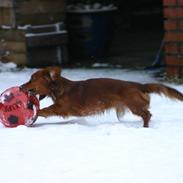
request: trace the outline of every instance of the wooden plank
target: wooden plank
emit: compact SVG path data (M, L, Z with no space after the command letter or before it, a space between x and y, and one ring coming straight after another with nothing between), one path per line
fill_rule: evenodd
M12 9L13 5L13 0L0 0L0 7L9 8L11 7Z
M24 66L27 64L27 57L25 53L19 53L13 52L8 56L8 60L17 64L17 65Z
M25 41L25 32L23 30L11 29L0 29L0 39L4 39L6 41L21 41L21 42Z
M17 12L23 14L35 14L40 13L57 12L63 12L64 10L65 3L64 0L57 1L49 0L28 0L30 1L17 2L16 5Z
M26 46L25 42L20 42L12 41L8 41L7 43L6 41L6 46L7 50L9 50L10 52L14 51L12 52L21 53L26 53Z
M17 13L16 16L16 20L18 25L32 24L33 25L49 24L57 22L63 21L65 17L64 13L56 12L54 13L45 13L29 14L23 14Z
M16 5L16 15L17 23L18 25L29 24L35 25L42 24L46 24L53 23L64 20L64 14L65 4L64 0L54 0L56 1L50 0L28 0L30 1L25 1L17 2Z
M4 8L0 7L0 27L2 25L6 25L11 26L15 25L14 14L14 13L13 9L9 8Z

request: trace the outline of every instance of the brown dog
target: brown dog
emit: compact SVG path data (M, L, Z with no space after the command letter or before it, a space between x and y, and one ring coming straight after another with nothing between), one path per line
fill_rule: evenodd
M36 72L32 75L30 81L22 85L22 89L27 91L31 91L35 93L35 94L39 94L41 98L48 96L52 98L54 102L54 104L48 107L41 109L37 115L45 117L56 115L64 117L75 116L86 116L94 114L98 114L103 112L107 109L115 108L117 115L118 119L124 112L126 108L130 109L132 113L139 116L143 119L144 123L144 127L148 127L151 114L148 110L150 101L149 93L153 93L162 94L173 99L177 99L183 101L183 94L172 88L165 86L161 84L140 84L140 83L104 78L92 79L81 81L72 81L60 76L61 69L58 67L47 67Z

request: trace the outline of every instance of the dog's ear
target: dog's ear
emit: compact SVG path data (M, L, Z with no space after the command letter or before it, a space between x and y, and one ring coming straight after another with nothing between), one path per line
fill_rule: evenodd
M61 72L61 68L56 66L54 67L47 67L46 69L49 76L52 81L57 80L60 76Z

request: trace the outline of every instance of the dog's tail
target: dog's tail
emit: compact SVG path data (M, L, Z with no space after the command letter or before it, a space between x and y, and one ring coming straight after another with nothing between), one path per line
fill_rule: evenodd
M168 97L172 99L177 99L183 101L183 94L178 91L177 90L170 87L166 86L162 84L148 83L150 84L144 84L143 87L144 91L148 93L156 93L160 95L163 94Z

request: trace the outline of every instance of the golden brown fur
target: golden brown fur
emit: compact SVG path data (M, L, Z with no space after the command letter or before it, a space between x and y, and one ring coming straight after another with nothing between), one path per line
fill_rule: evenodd
M41 109L37 115L45 117L56 115L64 117L75 116L86 116L94 114L98 114L108 109L112 108L116 109L117 116L119 117L123 114L125 109L128 108L134 114L139 116L143 118L144 123L144 127L148 127L151 115L148 109L150 101L149 93L165 94L165 96L183 101L183 96L181 93L174 89L161 84L142 84L134 82L125 81L113 79L105 78L91 79L80 81L72 81L60 76L60 67L47 67L36 72L32 75L30 81L22 85L22 89L25 90L32 91L37 94L41 96L48 96L52 98L54 102L54 104L48 107Z

